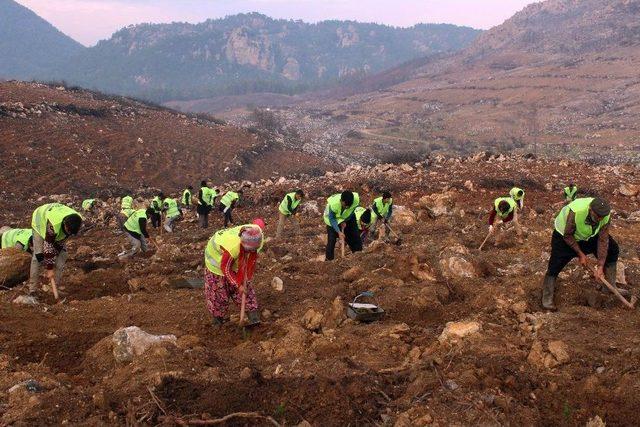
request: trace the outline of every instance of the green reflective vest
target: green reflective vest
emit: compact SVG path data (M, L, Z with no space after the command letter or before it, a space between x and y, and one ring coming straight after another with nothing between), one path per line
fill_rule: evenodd
M568 216L570 211L574 212L575 216L576 230L574 234L575 241L586 241L597 235L603 227L610 222L610 215L608 215L599 222L597 226L594 227L586 222L589 217L590 204L595 198L579 198L564 207L555 219L555 230L559 233L564 236Z
M2 234L0 248L4 249L16 247L18 243L22 245L22 250L26 252L29 248L29 242L32 237L33 229L10 229Z
M578 189L576 185L572 188L568 186L564 188L564 193L565 199L567 202L571 202L575 200L576 198L577 193Z
M237 201L240 198L238 193L231 191L229 191L222 197L221 202L225 207L230 207L233 201Z
M515 187L510 190L509 194L513 200L518 201L524 199L525 193L521 188ZM522 192L522 195L520 196L517 195L521 192Z
M80 215L76 211L64 205L57 203L50 203L37 208L32 215L32 228L38 235L44 239L46 237L47 223L51 224L56 235L56 241L60 241L65 240L68 236L64 233L63 226L63 221L67 216L75 214Z
M291 208L294 209L298 207L301 202L301 200L296 199L296 193L294 192L286 194L279 206L279 210L283 215L288 216L292 215L292 212L288 209L289 200L291 200Z
M329 212L333 212L336 218L338 224L345 222L354 212L356 208L360 203L359 194L354 192L353 195L354 197L353 204L343 210L341 204L341 193L335 194L327 199L327 204L324 213L324 221L326 225L331 226L329 218Z
M159 196L157 196L152 199L151 207L156 213L160 213L162 210L162 205L163 203Z
M374 222L377 217L375 213L372 211L370 211L371 215L370 221L368 223L364 223L361 219L363 214L366 212L366 208L358 206L355 210L355 215L358 227L358 229L362 231L366 228L369 228L372 223Z
M238 265L238 259L240 252L241 243L240 232L243 228L256 228L262 232L259 226L254 224L248 224L218 231L211 237L205 249L205 267L211 272L222 277L221 263L224 249L235 259L233 268L237 273ZM262 251L264 240L263 237L263 242L257 251Z
M517 207L517 205L515 201L510 197L503 197L495 200L494 205L495 210L498 216L502 219L506 219ZM509 204L510 208L509 208L508 212L504 213L501 212L498 207L504 201L505 201Z
M121 205L121 213L128 217L134 212L133 205L133 198L130 196L126 196L122 198Z
M191 204L191 199L192 195L190 190L189 189L185 189L183 193L181 202L183 206L190 206Z
M142 235L142 231L140 227L139 220L142 218L147 219L146 209L140 209L133 212L129 217L123 226L128 230L139 235Z
M96 200L94 199L87 199L82 202L82 208L84 211L88 211L92 209L95 204Z
M393 199L390 199L389 203L385 204L384 202L383 204L383 197L378 197L373 201L373 205L374 205L377 211L383 218L387 218L390 208L391 207L393 203Z
M169 218L180 216L180 211L176 200L172 198L165 198L164 202L163 203L168 206L167 207L166 216Z

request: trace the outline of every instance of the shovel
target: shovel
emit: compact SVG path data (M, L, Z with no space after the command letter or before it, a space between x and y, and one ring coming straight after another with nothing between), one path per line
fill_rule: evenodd
M600 280L626 307L630 309L634 309L637 302L637 298L634 294L629 301L627 301L619 292L617 287L608 282L605 278L600 278ZM593 267L593 271L590 267L585 267L589 272L595 276L596 267Z
M394 242L396 245L400 245L402 242L402 238L388 225L390 224L385 224L386 229L394 236L395 236L396 241Z
M59 295L55 279L53 276L50 280L50 283L55 300L58 301L59 299Z
M486 237L482 243L479 248L479 251L483 251L482 250L484 246L487 242L492 233L492 231L489 231Z

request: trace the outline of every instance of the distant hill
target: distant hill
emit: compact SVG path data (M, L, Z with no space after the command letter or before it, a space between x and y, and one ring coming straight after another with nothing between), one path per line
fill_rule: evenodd
M59 31L53 26L30 10L11 0L0 0L0 78L28 80L34 78L45 78L51 74L51 70L60 66L74 56L82 52L85 48L80 44Z
M196 24L179 23L130 26L115 33L112 38L84 51L78 58L59 71L60 77L75 84L108 92L131 95L162 101L176 99L190 99L258 92L293 93L347 79L354 79L390 68L406 61L440 52L457 51L469 45L479 34L478 30L450 25L417 25L411 28L397 28L382 25L340 21L327 21L311 25L300 21L275 20L260 14L242 14Z

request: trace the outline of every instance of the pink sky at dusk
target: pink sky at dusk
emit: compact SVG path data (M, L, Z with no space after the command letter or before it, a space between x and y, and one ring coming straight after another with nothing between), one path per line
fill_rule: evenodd
M449 23L486 29L499 24L527 5L535 2L530 0L16 0L29 8L67 34L85 45L94 45L98 40L109 38L114 32L127 25L148 22L157 23L177 21L201 22L209 18L218 18L242 12L259 12L275 18L296 19L313 22L329 19L346 19L364 22L374 22L406 27L419 23Z

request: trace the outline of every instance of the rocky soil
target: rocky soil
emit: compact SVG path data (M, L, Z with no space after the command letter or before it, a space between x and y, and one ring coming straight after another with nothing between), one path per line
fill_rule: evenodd
M548 256L552 217L561 205L561 186L571 179L588 192L608 196L615 208L613 235L620 243L625 272L622 286L635 290L640 272L637 248L640 238L637 207L640 171L632 167L594 167L579 163L557 164L538 160L487 156L482 153L467 159L439 157L419 164L355 166L322 177L252 182L245 201L237 210L238 218L266 217L268 236L274 234L278 202L288 189L300 186L310 195L303 210L302 234L267 243L258 270L256 286L264 323L258 328L244 333L232 322L216 329L206 309L201 289L178 288L185 279L202 278L202 252L208 238L223 222L215 215L210 230L198 230L191 213L174 234L158 235L159 249L124 264L115 257L126 245L107 212L117 210L117 199L108 199L88 220L93 227L69 243L70 259L62 288L63 302L55 304L50 294L39 293L37 304L23 297L22 286L0 291L0 423L11 425L82 424L89 425L179 424L187 421L216 419L237 412L255 412L252 418L232 418L228 425L431 425L564 425L639 424L640 384L640 313L623 309L614 297L597 291L594 282L573 264L562 275L555 314L539 310L540 284ZM364 252L328 263L322 261L324 229L320 216L326 196L345 187L359 191L367 203L382 189L392 190L396 205L394 227L403 237L400 245L372 242ZM486 231L486 213L494 197L505 194L513 183L527 189L523 223L527 237L521 246L508 231L499 246L477 251ZM367 289L387 314L381 322L361 324L345 318L346 303ZM29 200L9 215L3 209L2 223L27 227L35 200ZM80 199L62 194L61 198L78 206Z

